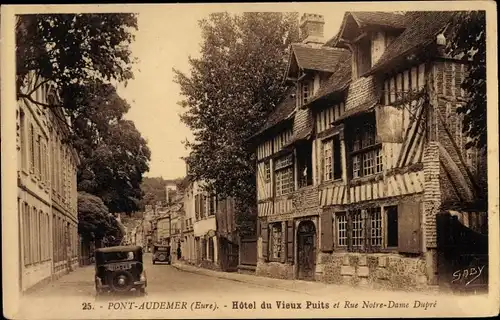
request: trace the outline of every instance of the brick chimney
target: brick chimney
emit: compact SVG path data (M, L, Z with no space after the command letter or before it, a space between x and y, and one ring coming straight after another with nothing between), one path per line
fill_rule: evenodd
M303 44L313 44L320 45L324 44L324 19L323 15L315 14L304 13L301 18L299 26L300 28L300 38Z

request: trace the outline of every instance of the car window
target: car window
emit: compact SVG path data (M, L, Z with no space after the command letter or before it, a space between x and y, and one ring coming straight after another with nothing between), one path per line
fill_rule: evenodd
M103 257L105 262L119 261L128 260L133 260L134 258L134 252L108 252Z

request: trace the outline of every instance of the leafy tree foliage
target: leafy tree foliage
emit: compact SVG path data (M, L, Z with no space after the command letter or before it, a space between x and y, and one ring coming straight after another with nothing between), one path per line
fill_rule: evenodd
M487 139L487 135L486 103L487 99L486 92L486 15L485 11L470 11L466 12L459 12L454 16L453 27L451 31L451 38L448 45L448 52L454 55L463 55L463 59L470 59L472 63L467 76L462 85L469 97L468 103L461 108L456 110L464 115L464 123L463 130L472 140L467 147L474 146L481 148L486 146Z
M283 98L286 90L282 80L286 65L286 53L290 44L298 39L298 14L266 13L253 12L235 16L225 13L212 14L206 19L200 21L203 39L200 58L189 58L191 69L188 75L174 69L177 82L185 99L179 103L186 109L181 118L194 132L194 141L187 141L186 145L192 150L187 160L189 167L191 179L208 181L208 189L222 197L233 196L238 209L240 227L245 228L251 226L242 226L255 208L255 183L253 154L247 149L245 143L261 126L268 115Z
M110 214L107 207L99 197L83 192L78 192L78 231L85 241L96 241L96 243L106 242L110 241L114 243L119 242L124 235L124 230L119 226L115 217Z
M129 104L117 95L114 83L123 82L133 78L131 70L133 62L129 46L134 39L132 31L137 28L137 20L134 14L123 13L107 14L52 14L20 15L17 19L16 40L17 66L17 93L18 97L47 108L57 108L64 111L54 113L66 115L70 120L70 141L80 153L81 161L78 177L79 189L101 197L112 212L130 212L137 209L138 203L141 198L140 185L143 173L147 171L150 152L144 140L131 121L124 120L123 116L130 108ZM34 92L25 92L23 85L27 74L33 71L43 80L34 89L47 82L56 87L60 99L47 103L38 99Z
M118 96L114 88L110 85L101 84L99 88L100 94L93 98L83 92L81 96L86 98L89 112L77 115L74 120L75 146L80 150L81 160L78 176L78 189L101 197L111 212L125 212L129 213L138 209L142 194L140 187L143 173L149 170L148 164L151 154L146 141L137 130L132 121L123 119L123 115L129 108L129 104Z
M135 39L130 30L137 29L137 20L134 14L123 13L107 14L47 14L21 15L17 16L16 41L16 49L17 59L16 63L17 89L18 98L25 98L34 103L43 104L33 96L33 92L22 92L22 88L25 77L30 71L34 71L44 79L44 83L49 82L56 85L60 94L64 98L60 105L46 107L63 107L68 112L77 112L87 107L72 100L72 94L80 89L92 86L97 78L107 82L116 82L127 81L133 77L131 70L133 59L128 45Z

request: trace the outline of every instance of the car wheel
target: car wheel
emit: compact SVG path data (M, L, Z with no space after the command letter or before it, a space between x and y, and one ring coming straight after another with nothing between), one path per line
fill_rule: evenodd
M125 270L120 270L122 271L117 271L110 274L108 282L111 286L114 291L121 292L129 291L133 286L133 276L130 272Z
M153 260L152 262L154 266L156 264L157 263Z

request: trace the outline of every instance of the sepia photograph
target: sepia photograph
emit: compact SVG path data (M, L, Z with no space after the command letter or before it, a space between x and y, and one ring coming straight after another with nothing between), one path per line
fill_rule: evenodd
M499 253L498 95L496 5L493 1L415 1L411 2L319 3L68 5L1 5L1 101L2 286L4 318L16 319L332 318L496 316L500 310Z

